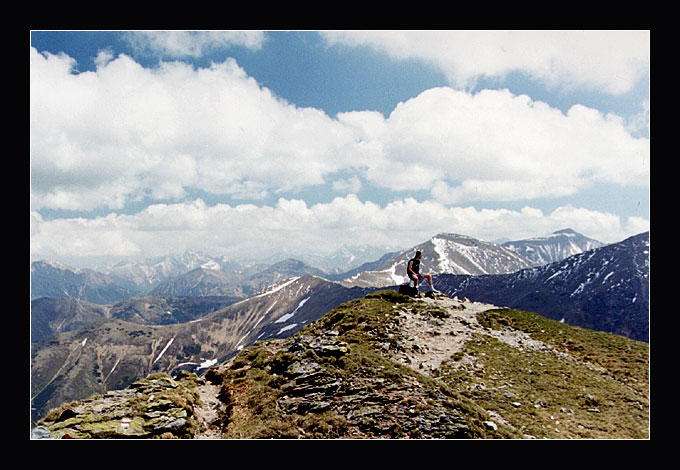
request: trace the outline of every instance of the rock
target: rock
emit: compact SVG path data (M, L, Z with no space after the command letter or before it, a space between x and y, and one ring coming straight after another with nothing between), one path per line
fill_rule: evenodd
M484 421L484 423L485 427L491 430L496 431L498 427L497 428L497 424L492 421Z
M48 414L39 424L37 435L45 435L44 429L49 431L52 438L59 439L67 434L72 438L139 438L168 437L191 437L194 425L192 416L196 395L193 389L196 384L194 374L183 374L184 380L176 380L164 374L155 374L147 378L134 383L124 390L107 392L104 396L72 403Z
M44 426L38 426L32 430L31 433L31 439L50 439L51 437L51 433L49 429Z
M322 337L316 337L311 341L309 345L315 352L321 356L325 355L339 357L347 353L349 350L347 343L342 341L329 339Z

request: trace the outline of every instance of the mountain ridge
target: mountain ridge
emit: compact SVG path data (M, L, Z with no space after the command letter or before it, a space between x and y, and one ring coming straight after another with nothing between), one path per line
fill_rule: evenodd
M506 242L501 245L524 256L540 266L560 261L572 255L604 246L605 244L593 239L584 236L568 228L556 231L546 236Z
M114 388L121 388L146 375L156 372L174 373L181 369L193 371L204 369L205 364L223 361L259 339L288 336L343 302L363 295L368 291L357 288L347 288L318 277L308 275L283 281L256 295L186 322L161 325L136 323L108 315L96 318L84 327L43 338L31 344L31 372L33 416L36 420L48 409L65 400L79 399Z
M644 232L615 244L608 245L571 256L561 261L512 273L489 276L459 276L443 274L436 277L436 284L441 291L453 296L459 296L482 302L499 303L507 307L539 312L546 317L587 328L615 333L643 341L649 342L649 232Z
M34 433L60 438L152 438L231 439L246 438L455 439L605 439L609 438L644 439L649 438L649 345L614 335L575 328L531 313L442 297L413 299L387 289L341 304L290 337L259 341L223 363L212 365L201 378L182 370L174 378L158 373L130 384L128 388L61 406L49 412Z
M257 341L269 339L288 337L342 303L363 296L380 288L350 288L314 275L305 275L283 280L246 299L200 298L178 300L171 297L151 297L147 299L136 299L105 306L89 305L94 311L91 326L78 325L84 318L85 303L69 302L64 304L64 314L56 320L63 330L49 324L36 328L44 338L32 347L32 403L37 415L56 404L66 400L125 386L149 373L163 372L175 374L181 370L204 372L210 364L221 362ZM648 271L649 250L648 241L643 251L630 255L626 254L631 247L618 249L619 255L639 257ZM566 282L577 271L564 269L551 272L553 284L563 277ZM585 287L574 286L570 292L585 296L593 282L578 281ZM572 258L571 265L592 266L587 263L576 263L578 259L597 259L589 252ZM53 335L56 331L67 331L69 317L81 328L71 332ZM593 275L584 279L616 280L615 274ZM530 276L531 270L521 270L526 281L540 279L539 275ZM496 276L466 276L478 283ZM453 296L457 294L442 288L447 286L437 277L436 286ZM228 306L209 312L218 302L229 302ZM158 325L159 320L176 323L182 321L182 325ZM645 304L644 285L636 290L643 293L639 304ZM53 358L53 362L40 365L45 357ZM510 306L503 299L497 300L496 305ZM104 334L107 328L116 337L109 337ZM607 262L612 266L617 265L610 256ZM204 332L200 332L200 325L208 325ZM649 309L642 318L648 322ZM108 349L102 348L105 343L113 346ZM599 267L589 272L601 273ZM501 290L487 287L487 291ZM538 307L532 310L543 313Z
M352 286L362 286L383 287L407 283L406 268L408 260L414 257L416 251L422 251L421 270L434 275L447 272L476 275L511 272L533 266L532 262L515 252L496 244L479 240L469 236L449 233L441 233L428 240L409 249L400 252L374 270L361 272L351 277L342 280L343 285Z

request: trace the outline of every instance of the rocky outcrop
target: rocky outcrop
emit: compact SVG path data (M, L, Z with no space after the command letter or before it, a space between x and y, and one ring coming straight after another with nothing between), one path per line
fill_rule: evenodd
M493 429L483 423L489 419L483 410L445 385L393 359L406 340L400 333L400 319L394 308L399 302L411 302L408 298L392 291L384 291L343 305L288 340L258 343L232 360L210 370L206 375L209 380L222 384L222 392L228 404L222 423L222 437L233 438L492 438L522 437L502 424Z
M182 372L174 379L164 374L155 374L132 384L127 389L110 391L103 396L72 403L51 411L33 432L33 436L56 439L67 438L180 438L191 437L196 431L196 421L194 417L194 408L197 404L197 378L195 374Z

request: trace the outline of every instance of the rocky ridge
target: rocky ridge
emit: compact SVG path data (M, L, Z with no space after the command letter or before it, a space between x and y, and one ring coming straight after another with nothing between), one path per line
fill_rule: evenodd
M139 403L151 403L165 391L139 395L148 384L143 380L120 392L108 392L119 398L128 394L128 411L119 410L99 434L83 423L94 419L81 402L51 413L40 423L54 438L69 432L72 437L308 438L556 438L647 437L649 433L648 345L624 338L572 327L534 315L446 297L411 299L391 291L381 291L341 305L290 338L260 341L226 362L208 370L203 378L186 372L174 379L159 375L152 379L167 384L183 398L172 399L168 393L164 399L180 406L152 405L150 411ZM101 410L111 395L87 402ZM159 410L165 406L169 417L160 422ZM126 428L120 426L124 418L129 420Z

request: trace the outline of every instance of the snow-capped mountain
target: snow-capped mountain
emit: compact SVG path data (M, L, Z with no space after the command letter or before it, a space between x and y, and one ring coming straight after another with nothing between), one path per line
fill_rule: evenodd
M290 277L311 274L328 278L337 278L338 274L381 256L383 252L376 248L345 246L326 256L309 254L301 257L302 261L288 257L283 252L273 256L267 263L243 263L220 256L213 256L200 252L188 251L180 255L170 255L133 262L123 262L110 266L103 266L91 269L77 269L52 261L36 261L31 264L32 299L41 297L62 298L74 298L101 304L122 300L131 296L136 296L157 292L188 296L223 295L236 296L244 298L257 292L271 284Z
M544 237L533 238L515 241L504 242L502 246L507 248L520 254L539 265L544 265L563 260L570 256L604 246L604 244L596 240L588 238L570 229L563 229Z
M323 276L323 272L298 260L289 259L267 266L253 267L244 273L228 273L204 267L200 267L161 283L153 289L151 293L165 293L180 296L204 296L213 295L245 298L257 293L269 286L278 282L294 277L298 277L308 274Z
M406 266L409 260L414 257L416 251L422 251L421 268L421 273L428 273L433 275L442 273L475 275L509 273L536 265L521 255L503 246L462 235L447 233L441 233L427 241L397 254L375 270L361 272L342 281L343 285L356 286L371 286L376 287L403 284L407 282Z
M536 312L550 318L586 328L619 334L641 341L649 341L649 231L629 238L623 241L574 255L555 263L507 274L482 276L442 275L436 277L435 284L439 290L453 296Z
M200 252L188 251L180 255L169 255L159 258L148 259L140 262L128 263L120 263L116 265L98 268L99 271L108 275L118 283L131 289L136 289L140 291L148 291L159 284L168 280L185 274L190 271L201 268L231 274L238 274L243 272L248 268L239 263L220 256L210 256Z

